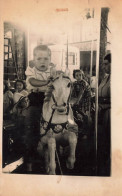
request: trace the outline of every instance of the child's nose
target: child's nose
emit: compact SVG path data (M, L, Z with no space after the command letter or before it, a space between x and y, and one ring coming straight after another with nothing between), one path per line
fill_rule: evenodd
M43 57L40 61L41 63L45 62L45 59Z

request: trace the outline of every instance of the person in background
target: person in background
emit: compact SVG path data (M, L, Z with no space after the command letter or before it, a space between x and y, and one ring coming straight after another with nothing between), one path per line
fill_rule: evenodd
M89 85L90 83L90 75L89 74L90 72L89 67L91 66L87 67L89 66L85 66L83 69L82 74L83 72L83 78ZM82 68L81 69L82 71Z
M14 103L17 103L20 97L23 96L27 96L28 94L27 90L24 89L26 89L24 81L20 80L16 80L15 85L15 92L13 96Z
M98 96L99 94L98 103L99 108L98 115L98 175L110 175L110 149L111 145L110 138L110 121L111 101L111 89L110 85L111 81L111 54L107 54L104 58L103 65L104 75L103 79L102 79L98 89Z
M10 111L13 106L13 93L10 91L6 82L4 82L3 87L3 119L11 117L10 116Z
M14 103L13 107L10 112L11 112L12 118L13 119L15 120L16 119L20 117L21 116L27 116L22 114L26 113L25 112L25 108L26 110L29 106L29 101L28 96L22 96L20 95L22 94L18 95L18 101L15 103ZM21 122L24 123L24 122L25 121Z
M71 104L73 104L73 111L75 111L76 119L82 120L80 121L84 120L87 121L87 124L85 121L85 125L86 123L88 126L88 121L90 117L90 110L89 112L90 106L90 101L91 93L89 84L83 79L83 72L80 70L74 70L73 72L73 76L76 80L73 84L71 98ZM83 134L85 137L83 138L87 138L86 137L88 133L88 127L83 127L84 131L83 129Z
M106 77L106 73L107 74L105 71L104 64L102 64L100 65L99 74L99 86L104 77Z

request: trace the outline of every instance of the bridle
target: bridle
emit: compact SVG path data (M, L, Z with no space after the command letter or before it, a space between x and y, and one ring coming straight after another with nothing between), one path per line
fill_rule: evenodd
M51 108L52 108L52 111L51 116L49 120L48 124L46 128L46 132L45 133L40 136L42 136L46 135L51 125L52 119L55 112L55 111L58 107L56 100L53 93L52 92L52 96L51 96L53 100L54 103ZM69 113L70 103L69 102L71 95L71 85L70 87L70 91L66 106L67 108L66 107L67 111L65 115L68 115ZM69 77L63 76L63 78L66 78L70 80L70 85L71 83L71 81ZM60 77L56 77L58 78L52 79L53 82Z
M68 99L67 98L67 103L64 104L64 105L60 105L61 108L62 106L65 107L66 106L67 111L66 114L67 116L69 113L69 104L71 103L69 103L71 96L71 86L70 87L70 91ZM52 106L52 113L54 109L54 111L60 106L58 106L55 98L53 93L52 92L52 96L51 96L54 103ZM71 79L70 78L66 76L61 76L64 78L69 79L70 83L70 86L71 84ZM60 78L59 77L55 78L53 81L52 79L53 82L58 79ZM66 104L67 105L65 105L65 104Z

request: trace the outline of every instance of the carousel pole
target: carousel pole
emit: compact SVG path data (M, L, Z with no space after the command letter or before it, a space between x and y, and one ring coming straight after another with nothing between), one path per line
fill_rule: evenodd
M91 90L91 80L92 74L93 60L93 40L92 38L91 45L91 52L90 65L90 92ZM91 106L91 96L90 98L89 111L89 116L90 118Z
M99 73L99 66L100 50L100 30L101 24L100 26L101 22L101 8L100 8L98 9L97 10L97 14L96 12L97 18L97 48L96 63L96 87L95 102L95 137L96 141L95 141L96 157L96 176L97 174L97 157L98 153L97 155L98 145L98 140L97 142L98 138L98 89Z
M92 75L93 61L93 41L94 43L93 34L93 19L92 17L91 31L92 38L91 36L92 40L91 41L91 49L90 58L91 56L90 61L90 92L91 90L91 79ZM91 99L90 97L89 111L89 115L90 117L91 107Z
M68 9L67 12L67 62L66 67L68 71L68 54L69 50L68 45L68 32L69 34L68 29L68 23L69 25L68 20Z
M69 34L68 30L68 26L69 28L68 23L69 25L68 20L68 9L67 11L67 56L66 67L66 71L65 71L68 76L70 77L69 63L68 58L69 47L68 46L68 32Z
M66 67L68 70L68 31L67 34L67 62Z
M91 47L91 52L90 57L91 55L90 62L90 88L91 86L91 80L92 74L93 60L93 38L92 36ZM92 34L93 36L93 32L92 30Z

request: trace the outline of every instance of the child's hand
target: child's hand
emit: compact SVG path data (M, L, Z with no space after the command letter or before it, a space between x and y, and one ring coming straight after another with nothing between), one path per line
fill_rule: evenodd
M83 116L82 115L78 113L77 115L77 119L81 121L83 121Z
M72 106L75 105L75 104L77 100L77 98L71 98L70 103Z
M52 75L51 77L50 75L47 79L47 84L51 82L53 79Z

